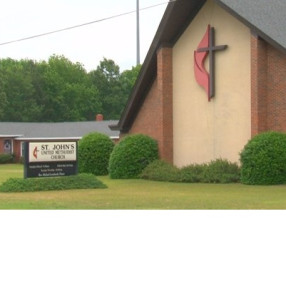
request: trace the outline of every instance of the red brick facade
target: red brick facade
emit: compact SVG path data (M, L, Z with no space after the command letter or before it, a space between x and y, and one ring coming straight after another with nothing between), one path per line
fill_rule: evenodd
M261 132L270 130L282 132L286 132L286 55L276 49L265 41L253 35L251 37L251 124L252 128L251 132L253 136Z
M160 157L171 163L173 162L173 94L172 77L173 79L172 70L172 48L168 47L161 47L157 53L157 76L146 98L137 115L132 127L129 132L131 134L142 133L150 136L158 141Z
M253 136L261 132L270 130L286 132L286 55L279 51L275 48L258 37L252 34L251 39L251 135ZM141 107L129 132L130 134L141 133L151 136L158 141L159 146L160 156L167 161L173 163L173 88L172 83L173 79L172 70L172 48L168 47L161 47L157 53L157 76L144 102Z
M0 139L0 154L7 153L9 153L14 154L15 158L15 161L19 161L21 157L21 142L13 139L14 138L6 137L8 138L3 137L1 138ZM11 144L11 148L8 152L8 150L5 150L5 145L6 141L9 141Z

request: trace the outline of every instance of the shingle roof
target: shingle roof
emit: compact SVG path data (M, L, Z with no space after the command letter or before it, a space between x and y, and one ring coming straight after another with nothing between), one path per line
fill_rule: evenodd
M113 129L118 129L122 132L128 132L132 125L137 113L143 102L156 77L157 69L157 61L156 54L159 47L165 45L173 46L177 40L197 14L201 7L205 4L206 0L177 0L174 2L170 2L167 7L157 31L143 64L139 75L117 126L113 126ZM275 47L286 53L286 34L285 30L286 24L286 0L213 0L249 27L252 31Z
M19 140L20 139L35 139L62 138L60 139L69 138L80 138L87 134L91 132L99 132L107 135L110 137L118 137L120 132L110 130L109 125L117 124L118 121L111 120L109 121L98 121L76 122L45 123L32 123L10 122L0 122L0 137L4 137L7 135L16 137L20 136Z
M286 34L285 30L286 24L286 1L284 0L226 0L214 0L220 5L242 21L253 30L261 37L272 44L281 49L284 50L286 49Z

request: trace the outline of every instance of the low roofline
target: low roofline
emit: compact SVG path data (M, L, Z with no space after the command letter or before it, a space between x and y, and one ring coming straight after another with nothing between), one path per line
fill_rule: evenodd
M110 130L114 131L118 131L119 129L118 130L118 125L109 125L107 126L111 129Z
M52 140L79 140L83 137L19 137L14 140L19 141L32 141L41 140L39 141L47 140L51 141Z
M6 134L0 134L0 138L15 138L23 136L24 135L18 135L8 134L10 135Z
M37 140L41 141L48 140L48 141L55 140L61 140L65 141L74 140L79 140L83 138L81 137L19 137L14 139L17 141L37 141ZM119 136L109 136L110 139L119 139Z

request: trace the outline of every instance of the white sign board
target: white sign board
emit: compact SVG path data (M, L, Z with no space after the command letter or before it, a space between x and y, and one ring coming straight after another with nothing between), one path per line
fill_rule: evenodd
M71 161L76 161L77 158L76 153L76 142L38 142L32 143L33 142L29 143L29 162L48 162Z

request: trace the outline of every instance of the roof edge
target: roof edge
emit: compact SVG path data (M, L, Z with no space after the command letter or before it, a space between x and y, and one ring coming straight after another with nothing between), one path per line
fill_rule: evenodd
M185 30L194 17L207 0L195 1L176 0L168 3L165 11L156 33L149 49L131 93L123 111L120 119L117 125L112 127L112 130L118 130L123 133L127 133L130 129L134 121L136 112L138 111L148 92L152 86L156 78L157 68L157 51L162 45L165 46L173 47L180 36Z
M251 32L254 33L264 40L272 45L279 50L284 53L286 53L286 47L284 47L280 44L267 35L261 30L256 26L237 13L237 12L225 4L220 0L214 0L216 3L226 11L245 25L250 28Z

